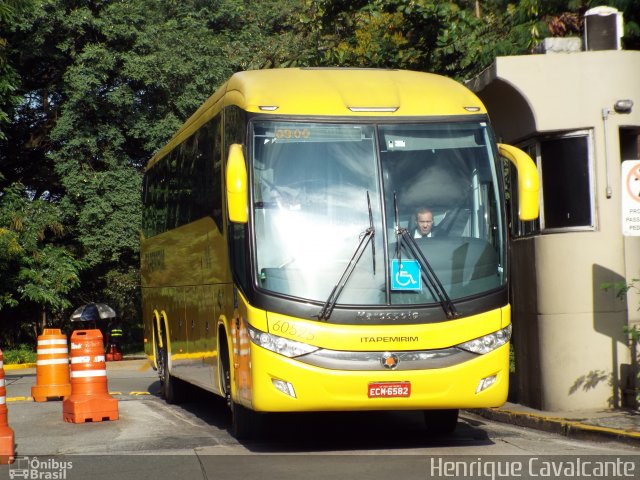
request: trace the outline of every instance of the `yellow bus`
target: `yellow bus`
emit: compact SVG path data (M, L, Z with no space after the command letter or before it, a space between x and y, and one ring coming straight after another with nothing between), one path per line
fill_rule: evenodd
M525 221L538 215L538 175L531 158L512 146L496 144L485 108L477 97L456 81L432 74L399 70L304 68L236 72L187 121L165 147L150 160L145 173L141 263L145 350L158 372L166 401L178 402L186 382L225 397L231 410L231 432L238 438L251 436L261 412L423 410L428 429L439 434L454 431L460 408L493 407L503 404L507 398L511 326L508 293L507 236L502 155L517 167L519 217Z

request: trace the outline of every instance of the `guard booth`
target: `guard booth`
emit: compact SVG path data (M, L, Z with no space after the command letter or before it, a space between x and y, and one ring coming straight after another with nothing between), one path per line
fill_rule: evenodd
M516 369L511 399L534 408L556 411L590 410L634 405L637 367L624 327L640 324L640 290L630 290L626 298L616 296L616 288L605 289L605 285L629 283L640 276L640 228L630 229L628 224L640 225L640 183L640 52L617 49L584 51L582 38L569 39L546 39L540 54L497 58L493 65L467 84L486 104L499 141L521 146L536 161L541 181L541 219L531 222L511 221L511 255L512 299ZM631 205L639 211L633 218L627 208L623 217L623 198L632 196Z

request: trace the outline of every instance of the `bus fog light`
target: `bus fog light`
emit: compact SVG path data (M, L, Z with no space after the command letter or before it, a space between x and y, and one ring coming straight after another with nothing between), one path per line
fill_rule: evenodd
M278 379L272 378L272 382L275 388L280 391L296 399L295 391L293 385L288 382Z
M482 379L479 383L476 392L476 394L488 388L494 384L497 380L497 375L493 375L489 376Z

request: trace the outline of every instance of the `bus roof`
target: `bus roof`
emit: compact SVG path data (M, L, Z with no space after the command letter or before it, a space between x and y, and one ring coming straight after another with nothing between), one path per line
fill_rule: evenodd
M442 76L420 72L396 70L333 68L302 68L298 69L277 69L239 72L232 76L226 85L227 104L234 104L247 111L254 112L264 112L266 107L277 107L272 113L287 115L347 116L354 115L410 116L453 115L469 113L464 107L478 107L484 110L482 103L471 91L457 82Z
M292 68L245 71L236 73L209 98L182 126L167 145L160 150L149 162L149 167L212 118L225 106L236 105L244 111L278 115L302 115L316 117L341 117L360 116L393 117L470 115L487 112L485 107L476 95L458 82L443 76L421 72L398 70L340 68Z

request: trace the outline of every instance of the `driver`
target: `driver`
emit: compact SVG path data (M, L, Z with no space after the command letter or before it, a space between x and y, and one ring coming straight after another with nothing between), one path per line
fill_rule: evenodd
M413 234L413 238L424 238L431 237L435 236L433 214L431 210L427 208L419 208L416 213L416 228Z

